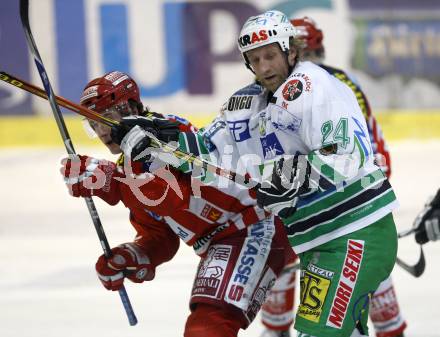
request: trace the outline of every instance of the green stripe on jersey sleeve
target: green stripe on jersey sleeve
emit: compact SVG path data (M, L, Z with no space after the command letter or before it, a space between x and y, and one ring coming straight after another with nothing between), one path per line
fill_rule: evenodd
M282 220L286 224L290 224L304 220L321 212L333 207L350 199L361 193L367 189L373 188L385 180L384 173L380 170L376 170L370 174L340 188L336 189L332 192L328 193L322 193L323 195L320 199L319 197L308 203L299 207L295 213L290 217Z
M303 233L296 233L289 236L289 243L294 247L304 243L309 242L319 237L341 229L363 218L365 218L396 200L396 197L393 190L387 190L386 192L372 200L369 201L327 222L318 225Z

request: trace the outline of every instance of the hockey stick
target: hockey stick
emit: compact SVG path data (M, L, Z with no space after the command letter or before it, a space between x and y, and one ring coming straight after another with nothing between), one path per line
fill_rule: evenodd
M177 158L204 169L208 172L224 177L248 188L256 187L258 183L246 177L240 175L235 172L216 166L205 160L192 154L183 151L154 137L151 137L155 146L160 148L165 152L173 154ZM54 95L54 99L59 105L87 118L106 125L110 127L119 125L118 121L105 117L94 111L72 102L63 97ZM44 99L48 99L46 92L40 88L3 71L0 71L0 80L40 97Z
M415 265L410 265L401 260L398 256L396 259L396 262L398 265L409 273L416 278L421 276L424 272L426 265L426 263L422 245L420 245L420 256L418 260Z
M120 123L112 119L106 117L92 110L84 109L84 111L79 111L84 108L60 96L54 95L56 101L59 106L62 106L85 117L106 125L110 127L114 125L118 125ZM42 98L48 100L48 97L46 91L39 87L29 83L10 74L4 71L0 71L0 80L1 80L18 88L28 92L32 94Z
M426 265L426 263L422 245L420 245L420 255L418 260L414 265L410 265L402 260L398 257L396 258L396 262L398 265L409 273L416 278L421 276L424 272ZM413 228L398 233L398 237L399 239L410 235L411 234L416 233L417 229L417 225L413 225ZM416 223L419 219L419 217L418 216L414 222Z
M63 140L66 149L69 155L76 156L76 154L58 105L55 99L53 91L47 74L36 45L31 32L29 21L29 15L28 11L29 7L29 0L20 0L20 15L28 46L33 56L37 68L46 92L47 99L49 100L53 114ZM85 198L85 199L85 200L94 225L104 251L104 254L108 259L111 255L111 250L94 203L91 197ZM130 301L124 286L123 285L119 292L119 293L127 315L130 325L137 325L137 319L132 308Z
M408 230L403 231L399 233L398 234L398 238L402 238L407 236L416 232L417 228L414 227Z
M405 262L398 257L396 259L396 263L402 268L415 277L420 277L423 273L425 269L426 265L426 263L423 250L422 245L420 245L420 255L418 260L414 265L410 265ZM398 237L399 239L410 235L411 234L416 233L417 229L417 221L419 221L420 217L420 216L415 219L415 220L412 228L398 233Z
M173 154L178 158L184 160L197 166L205 169L209 172L213 173L238 183L242 182L244 186L251 188L253 183L257 186L258 184L243 177L234 172L216 166L192 154L180 150L157 139L154 139L156 144L160 146L165 151ZM119 122L102 116L94 111L81 106L59 96L55 96L56 101L59 105L64 107L85 117L109 126L119 125ZM5 72L0 71L0 80L45 99L48 99L46 92L40 88L15 77ZM397 257L397 264L417 278L424 272L425 264L423 250L419 260L414 266L408 265ZM415 232L415 228L398 234L398 239L407 236Z
M204 160L189 153L186 153L175 148L157 139L154 141L165 150L164 151L174 154L176 157L203 168L208 171L227 178L233 181L240 183L240 181L247 183L246 178L240 176L234 172L218 167ZM56 101L59 105L64 107L85 117L104 124L108 126L119 125L119 122L108 118L106 118L92 110L88 109L59 96L55 96ZM29 92L44 99L48 99L45 91L40 88L5 72L0 71L0 80L10 84L18 88ZM425 261L423 251L418 261L413 267L407 264L398 258L397 259L398 265L416 277L418 277L423 273L425 266ZM415 232L415 228L400 233L398 233L398 238L405 237ZM253 187L248 185L245 187Z
M166 152L172 153L178 158L205 169L210 172L227 178L238 183L243 182L246 187L251 188L253 185L245 185L250 181L245 178L233 172L216 166L200 158L189 153L184 152L176 148L157 139L155 139L155 143L161 147ZM119 122L102 116L94 111L76 104L60 96L55 96L56 101L59 105L64 107L85 117L109 126L118 125ZM0 71L0 80L45 99L48 99L45 91L38 87L28 83L3 71ZM398 258L397 259L397 264L414 276L418 277L424 272L425 264L425 260L423 250L418 262L413 267L407 264ZM415 228L400 233L398 233L398 238L405 237L415 232ZM255 186L259 184L252 181L250 182L255 184Z

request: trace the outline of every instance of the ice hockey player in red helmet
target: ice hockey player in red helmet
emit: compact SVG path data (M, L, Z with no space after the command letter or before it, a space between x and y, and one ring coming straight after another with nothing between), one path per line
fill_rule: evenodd
M143 114L143 105L140 99L140 94L137 84L127 75L121 72L111 72L103 76L90 81L84 89L80 100L80 104L90 109L100 112L104 115L119 121L124 116ZM120 153L119 145L112 142L110 135L110 129L106 126L95 121L89 120L88 122L102 142L108 147L112 154Z
M101 140L113 154L119 154L124 150L130 156L121 155L116 163L81 155L78 160L67 158L62 161L61 172L71 194L76 197L97 196L113 206L120 201L130 210L130 221L137 233L135 240L120 245L112 249L112 258L99 257L96 266L98 277L106 289L118 290L126 278L137 283L154 280L157 266L171 259L177 251L180 239L192 247L200 258L190 298L190 313L185 326L184 337L237 337L240 328L246 329L257 314L266 294L292 253L280 221L259 208L249 190L231 184L222 188L200 184L194 188L194 180L188 175L163 164L153 156L144 157L134 162L138 137L130 138L132 134L144 136L147 129L162 141L176 140L179 133L187 134L190 143L194 143L194 127L187 121L176 116L156 114L143 109L136 83L126 73L112 72L88 83L81 97L81 104L121 123L128 128L121 127L116 130L90 121L91 125ZM136 184L129 184L134 173Z

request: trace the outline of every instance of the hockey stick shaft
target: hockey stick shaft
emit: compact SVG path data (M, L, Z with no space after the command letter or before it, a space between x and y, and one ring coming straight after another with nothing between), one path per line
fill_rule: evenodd
M74 112L80 114L85 117L106 125L110 127L114 125L118 125L119 122L109 118L103 116L93 110L85 109L81 106L74 103L60 96L54 95L57 104ZM29 83L10 74L4 71L0 71L0 80L39 97L48 100L48 97L46 91L39 87Z
M240 175L235 172L216 166L205 160L190 153L182 151L171 145L154 138L154 143L164 151L168 153L172 153L177 158L201 168L205 169L207 171L235 182L248 188L256 187L258 183ZM119 125L118 121L105 117L94 111L77 104L63 97L54 95L55 100L58 105L68 109L82 116L106 125L110 127ZM44 99L49 99L45 91L38 87L5 72L1 71L0 74L0 80L40 97Z
M402 238L410 235L416 232L417 230L417 228L413 228L415 227L412 228L408 230L403 231L399 233L398 234L398 238Z
M29 7L29 0L20 0L20 15L22 24L25 34L29 49L30 49L46 92L46 98L49 100L53 114L67 151L69 155L77 156L76 155L74 148L55 97L47 74L31 32L29 21L29 15L28 11ZM106 258L111 256L111 250L98 214L92 198L85 198L86 203ZM120 296L126 312L130 325L134 325L137 323L137 319L132 308L128 295L124 287L122 287L119 291Z

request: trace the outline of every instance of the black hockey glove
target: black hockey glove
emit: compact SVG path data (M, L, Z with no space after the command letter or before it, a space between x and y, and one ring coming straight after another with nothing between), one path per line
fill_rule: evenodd
M305 155L296 155L294 156L284 157L275 163L270 180L268 181L263 181L257 192L257 202L260 207L281 217L286 218L292 215L296 210L296 204L299 196L310 192L309 184L309 180L311 172L311 167Z
M433 241L440 240L440 188L434 198L427 202L423 210L418 216L415 221L416 231L415 238L416 242L420 244L424 244L429 241Z
M151 148L151 136L155 137L160 140L167 143L171 141L177 141L179 136L179 123L171 121L157 114L151 114L146 117L135 115L123 118L118 126L112 127L111 133L112 141L120 145L122 150L126 156L137 161L149 161L151 158L149 148ZM140 158L138 158L140 154L142 154Z

